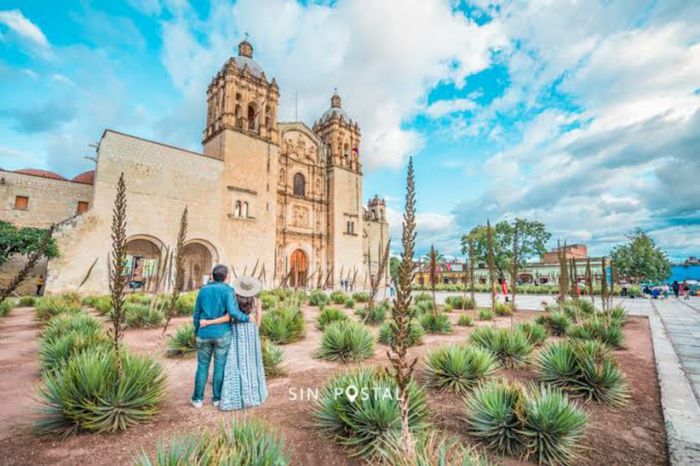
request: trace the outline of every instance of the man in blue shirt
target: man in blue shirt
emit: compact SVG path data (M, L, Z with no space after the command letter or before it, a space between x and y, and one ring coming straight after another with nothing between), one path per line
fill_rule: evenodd
M229 272L225 265L216 265L212 272L213 281L201 288L196 299L193 318L196 338L198 364L196 369L194 392L190 401L195 408L201 408L203 404L204 392L212 356L214 357L213 383L213 406L218 406L221 394L225 366L231 340L231 322L200 326L200 320L213 320L228 314L232 321L249 322L249 317L239 309L234 289L225 282Z

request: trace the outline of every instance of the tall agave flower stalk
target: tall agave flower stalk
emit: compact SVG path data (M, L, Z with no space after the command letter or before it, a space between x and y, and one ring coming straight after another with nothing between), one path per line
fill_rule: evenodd
M487 257L489 272L489 280L491 291L491 309L493 313L495 313L496 303L496 291L494 286L495 278L495 266L494 247L494 243L493 230L490 225L490 222L487 218Z
M18 272L10 282L7 287L0 289L0 304L16 290L27 277L31 271L36 265L39 260L45 255L50 246L55 226L52 224L45 233L40 244L36 250L30 254L26 263Z
M562 304L565 301L569 292L569 276L565 250L566 246L566 242L564 242L563 248L558 241L557 253L559 261L560 270L559 277L559 300Z
M372 309L374 308L376 296L387 266L389 260L390 248L390 241L388 240L383 252L381 250L381 245L379 245L380 250L380 254L377 272L374 277L370 276L370 289L368 305L368 309ZM368 267L370 266L371 262L369 262Z
M475 244L474 239L470 237L468 240L468 244L470 279L470 293L472 301L476 307L475 288Z
M428 263L428 272L429 280L431 288L432 296L432 311L434 316L437 316L436 291L436 287L438 280L439 267L442 257L439 252L435 249L434 245L432 245L427 257Z
M512 260L511 269L511 297L512 303L511 305L514 311L516 308L517 279L519 268L519 263L520 259L519 254L519 223L517 218L514 223ZM511 316L511 324L512 322L512 314Z
M606 263L606 258L603 256L601 266L601 295L602 307L604 311L607 310L608 302L607 296L608 292L607 286Z
M577 276L578 278L576 261L573 257L570 261L570 272L571 292L571 296L574 301L578 301L578 283Z
M396 325L396 336L387 353L391 366L390 373L395 378L398 390L398 401L401 414L401 433L399 447L405 458L412 458L414 454L414 441L409 426L409 400L408 391L417 358L410 362L407 357L407 352L410 345L409 336L411 322L412 318L409 309L412 298L412 287L415 271L415 265L413 260L416 236L415 197L414 173L412 159L409 158L406 193L402 229L402 247L401 260L398 271L398 278L396 283L397 291L392 312L393 319Z
M123 173L121 173L117 185L117 191L114 204L111 231L112 245L110 275L111 310L110 317L112 324L110 331L114 349L117 369L119 376L123 377L123 371L121 353L121 341L123 336L125 316L124 301L125 288L129 279L126 273L127 250L126 231L126 212L127 208L126 193L126 187Z
M175 274L166 321L164 325L162 335L164 335L172 318L176 313L177 301L181 291L184 287L184 276L185 272L184 263L184 250L187 233L188 223L188 209L186 206L182 214L176 244L176 248L174 256Z

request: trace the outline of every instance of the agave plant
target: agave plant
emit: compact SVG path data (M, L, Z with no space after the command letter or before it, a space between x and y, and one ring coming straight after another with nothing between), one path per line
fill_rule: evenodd
M23 296L19 298L18 305L22 307L32 307L34 306L36 302L36 298L33 296ZM1 310L0 313L2 312Z
M335 304L340 305L345 304L346 300L348 299L347 295L343 292L338 290L334 291L330 294L330 300Z
M621 328L616 321L605 322L601 317L597 319L589 319L578 325L570 327L568 333L569 337L587 340L594 339L598 340L612 347L617 348L622 347L624 336Z
M323 292L319 290L315 290L309 295L308 299L308 303L313 306L317 306L320 307L329 303L331 298Z
M9 298L7 298L0 302L0 317L2 317L8 314L14 308L16 304L14 300Z
M97 310L101 315L106 315L110 313L112 308L111 297L107 295L108 296L100 296L93 299L88 300L85 304L91 306Z
M433 314L435 313L425 313L420 319L420 324L427 333L432 334L448 334L452 332L452 325L448 316L443 313Z
M519 385L502 380L489 382L478 387L471 396L465 399L467 426L470 434L479 439L490 449L502 454L513 455L520 455L526 450L528 439L523 431L524 427L523 413L526 395L524 389Z
M395 379L382 370L375 368L358 368L334 376L322 389L313 412L315 426L327 437L351 448L352 456L360 456L370 460L378 458L385 454L401 431L401 419ZM408 424L410 430L414 433L423 432L427 427L428 409L424 390L412 381L408 384L407 397L409 409Z
M297 307L286 307L280 306L266 313L265 317L262 321L260 329L261 334L274 343L279 344L288 344L303 339L305 334L305 324L302 312Z
M285 374L286 372L282 366L282 363L284 359L284 352L274 344L266 339L262 339L261 342L262 358L265 375L269 378L280 376Z
M259 297L261 304L263 310L268 310L274 308L279 303L280 299L277 295L268 292L262 291Z
M532 322L527 322L516 325L516 329L522 332L527 338L531 345L536 346L540 346L547 339L548 333L546 328L542 325Z
M564 390L574 396L615 405L624 404L628 397L627 384L625 379L606 345L596 340L563 340L549 345L539 354L537 362L541 380Z
M126 326L132 328L151 328L159 326L163 324L165 320L165 316L162 310L145 304L129 303L125 305L125 318Z
M585 316L590 316L596 313L596 310L594 304L590 301L583 299L579 299L577 303L577 307L579 308L581 314Z
M481 309L479 312L479 320L492 320L493 318L493 312L489 309Z
M465 314L463 314L459 316L457 323L457 325L462 326L473 326L474 324L473 320L470 315Z
M352 294L352 299L359 303L365 303L369 301L369 294L365 292L356 292Z
M513 309L509 304L499 302L495 304L495 311L496 315L501 316L508 316L512 315L513 311Z
M557 310L553 310L544 315L538 316L535 321L537 323L546 327L551 334L555 336L565 336L573 323L566 313L563 311Z
M119 375L114 351L84 351L74 356L56 370L45 372L38 392L45 405L37 425L38 432L44 434L57 434L66 436L82 430L94 432L114 432L124 430L130 426L147 420L158 412L158 407L164 396L166 385L166 376L161 366L151 358L124 352L120 355L123 373Z
M464 395L483 379L492 375L500 365L492 353L482 348L473 346L444 346L431 351L426 355L426 364L427 386L435 388L453 391Z
M317 328L322 331L331 323L337 321L344 320L348 320L348 317L345 312L336 308L329 307L323 308L317 320Z
M378 325L384 322L386 318L388 310L388 305L384 303L379 303L381 304L377 304L371 308L365 307L357 311L357 314L362 322L369 325Z
M524 406L524 431L527 441L527 456L541 464L559 464L566 465L571 464L578 458L579 442L587 423L587 416L585 412L570 402L560 390L543 385L528 396Z
M53 317L62 314L76 314L81 312L80 303L72 300L70 296L56 295L58 296L47 296L38 300L35 307L36 316L41 322L46 322Z
M175 333L168 338L168 348L167 355L170 357L185 357L194 355L197 351L196 340L196 335L193 323L188 323L185 325L178 327Z
M176 308L178 315L184 316L188 316L193 314L197 296L197 292L195 291L185 293L181 293L178 297L176 303Z
M316 354L319 358L328 360L344 362L356 362L366 359L374 354L374 337L367 327L359 323L352 321L338 321L332 323L324 330L321 341L320 347Z
M613 308L604 315L609 319L611 323L616 323L619 327L623 327L626 322L628 315L624 308L618 306Z
M464 447L458 438L446 436L431 429L431 432L420 435L415 440L413 455L407 456L400 447L398 438L387 447L386 463L395 466L492 466L486 456L474 449Z
M501 329L490 327L479 327L472 332L470 336L470 341L474 344L492 352L505 368L518 368L523 366L528 362L529 356L533 349L532 345L525 334L519 330Z
M289 455L286 451L284 439L255 419L241 420L233 418L229 424L224 424L213 434L207 431L197 434L178 437L168 445L161 441L158 445L155 458L151 459L145 451L134 461L137 466L173 466L218 464L256 466L285 466L291 464Z
M396 335L398 331L395 321L389 320L382 325L379 331L379 342L386 345L393 345L396 341ZM411 321L409 328L407 342L408 346L416 346L422 344L422 339L425 333L420 323L413 321Z
M345 308L348 309L354 309L356 304L356 301L352 298L347 298L345 302Z
M99 321L86 313L66 314L59 315L50 320L45 329L40 342L39 353L42 370L57 369L75 355L84 351L105 349L109 347L109 337Z

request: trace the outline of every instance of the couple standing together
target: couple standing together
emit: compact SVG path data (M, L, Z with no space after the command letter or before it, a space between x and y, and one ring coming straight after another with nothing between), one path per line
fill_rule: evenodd
M268 396L263 366L260 340L258 330L262 317L261 305L257 296L261 288L260 281L252 277L241 277L236 279L231 287L227 284L228 270L225 265L216 265L212 272L213 281L201 288L197 297L193 315L197 350L197 368L195 377L194 390L190 403L196 408L202 408L205 388L208 378L210 364L213 356L214 364L212 380L213 394L213 405L222 410L237 410L260 405Z

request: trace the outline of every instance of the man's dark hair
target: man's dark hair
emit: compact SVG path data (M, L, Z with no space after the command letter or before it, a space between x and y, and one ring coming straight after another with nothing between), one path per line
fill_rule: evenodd
M222 282L226 279L228 274L228 270L226 266L221 264L219 264L214 267L212 271L212 276L214 281L218 282Z

